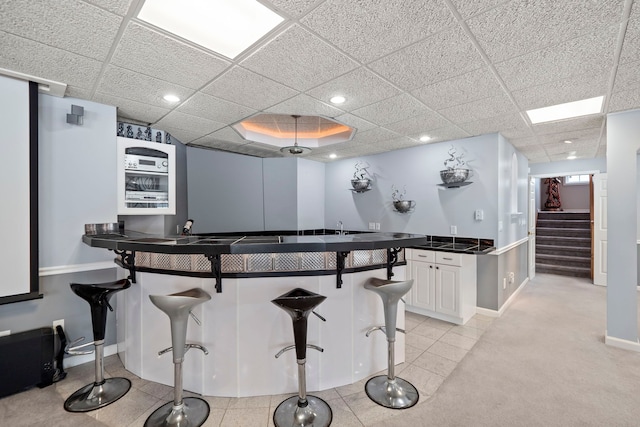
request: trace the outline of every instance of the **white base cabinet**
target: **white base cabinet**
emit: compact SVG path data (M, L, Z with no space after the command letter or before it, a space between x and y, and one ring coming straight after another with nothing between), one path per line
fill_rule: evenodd
M406 299L406 310L458 324L465 324L476 312L477 282L477 264L475 255L414 249L406 249L409 278L414 279L414 284Z

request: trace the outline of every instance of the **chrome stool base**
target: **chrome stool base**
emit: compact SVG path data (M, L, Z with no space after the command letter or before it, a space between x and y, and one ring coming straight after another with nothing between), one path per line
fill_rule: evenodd
M86 412L104 407L118 400L128 392L131 386L131 382L127 378L116 377L106 379L103 384L97 385L94 383L86 385L75 392L64 402L64 409L70 412Z
M395 377L395 379L390 381L386 375L379 375L368 380L365 386L365 390L368 397L377 404L392 409L404 409L412 407L418 402L419 396L417 389L409 382L401 378Z
M326 427L330 425L332 421L332 410L324 400L314 396L306 395L307 406L299 406L299 396L293 396L281 402L276 409L273 416L273 420L276 427L301 427L305 426L322 427Z
M187 397L183 399L183 404L175 408L173 401L167 403L155 410L146 420L144 426L149 427L200 427L206 420L210 412L210 408L207 402L203 399L192 397Z

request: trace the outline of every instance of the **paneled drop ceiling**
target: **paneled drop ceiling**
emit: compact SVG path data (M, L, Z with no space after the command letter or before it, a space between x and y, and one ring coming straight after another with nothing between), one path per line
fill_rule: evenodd
M0 3L0 68L67 83L66 96L117 106L119 119L164 129L186 144L263 157L281 157L278 147L244 140L230 126L257 113L329 116L358 130L349 142L316 149L305 158L326 162L333 151L339 158L349 158L425 144L418 137L429 134L433 143L499 131L533 163L561 160L574 150L578 158L604 157L606 150L606 114L640 107L640 3L633 0L362 0L259 0L286 19L257 43L232 60L172 36L135 18L143 0L13 0ZM603 114L559 122L531 125L524 110L605 95ZM337 93L346 97L346 103L333 106L328 100ZM177 95L182 101L173 105L162 99L167 92Z

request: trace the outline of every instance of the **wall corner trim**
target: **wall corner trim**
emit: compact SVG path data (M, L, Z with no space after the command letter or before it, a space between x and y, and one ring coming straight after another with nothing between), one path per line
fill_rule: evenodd
M488 255L500 255L507 252L512 249L525 243L529 241L529 237L525 237L525 238L519 240L501 248L499 248L494 251L487 254Z
M631 341L609 336L605 330L605 344L610 346L632 351L640 352L640 343L637 341Z

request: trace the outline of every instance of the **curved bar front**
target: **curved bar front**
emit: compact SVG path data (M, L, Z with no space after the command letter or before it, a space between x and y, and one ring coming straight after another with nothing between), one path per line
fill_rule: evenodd
M324 348L324 352L307 352L307 387L309 391L319 391L356 382L386 368L385 334L373 334L367 338L364 333L373 324L384 324L384 316L376 296L362 287L370 277L388 279L387 251L425 243L425 236L400 233L373 233L315 236L250 236L239 241L221 237L159 237L127 232L125 236L84 236L82 241L94 247L102 247L130 257L129 271L135 274L136 282L124 296L118 294L118 351L126 369L145 379L169 385L173 384L171 355L158 356L158 351L170 345L170 329L165 315L151 305L149 294L170 294L197 287L211 294L212 300L197 307L193 312L201 321L201 327L191 321L187 333L187 342L197 342L209 349L209 355L189 351L184 360L184 389L206 395L236 397L296 393L298 387L295 353L289 351L276 360L275 354L282 348L293 343L291 320L286 313L271 304L271 300L295 288L302 288L328 297L316 311L328 321L322 322L314 316L309 318L308 343ZM211 271L197 270L203 259L210 261L212 255L219 255L237 269L224 272L224 292L216 293L216 277ZM346 255L341 287L337 287L335 264L339 264L339 253ZM401 260L393 268L394 280L405 280L404 257L392 256ZM398 364L404 362L404 337L400 334L397 341L395 359ZM398 315L398 327L404 327L404 306L401 302ZM303 264L306 255L322 262ZM162 269L153 265L153 259L162 261ZM255 269L259 259L268 260ZM189 269L184 265L187 259L191 262ZM293 258L294 267L287 267Z

